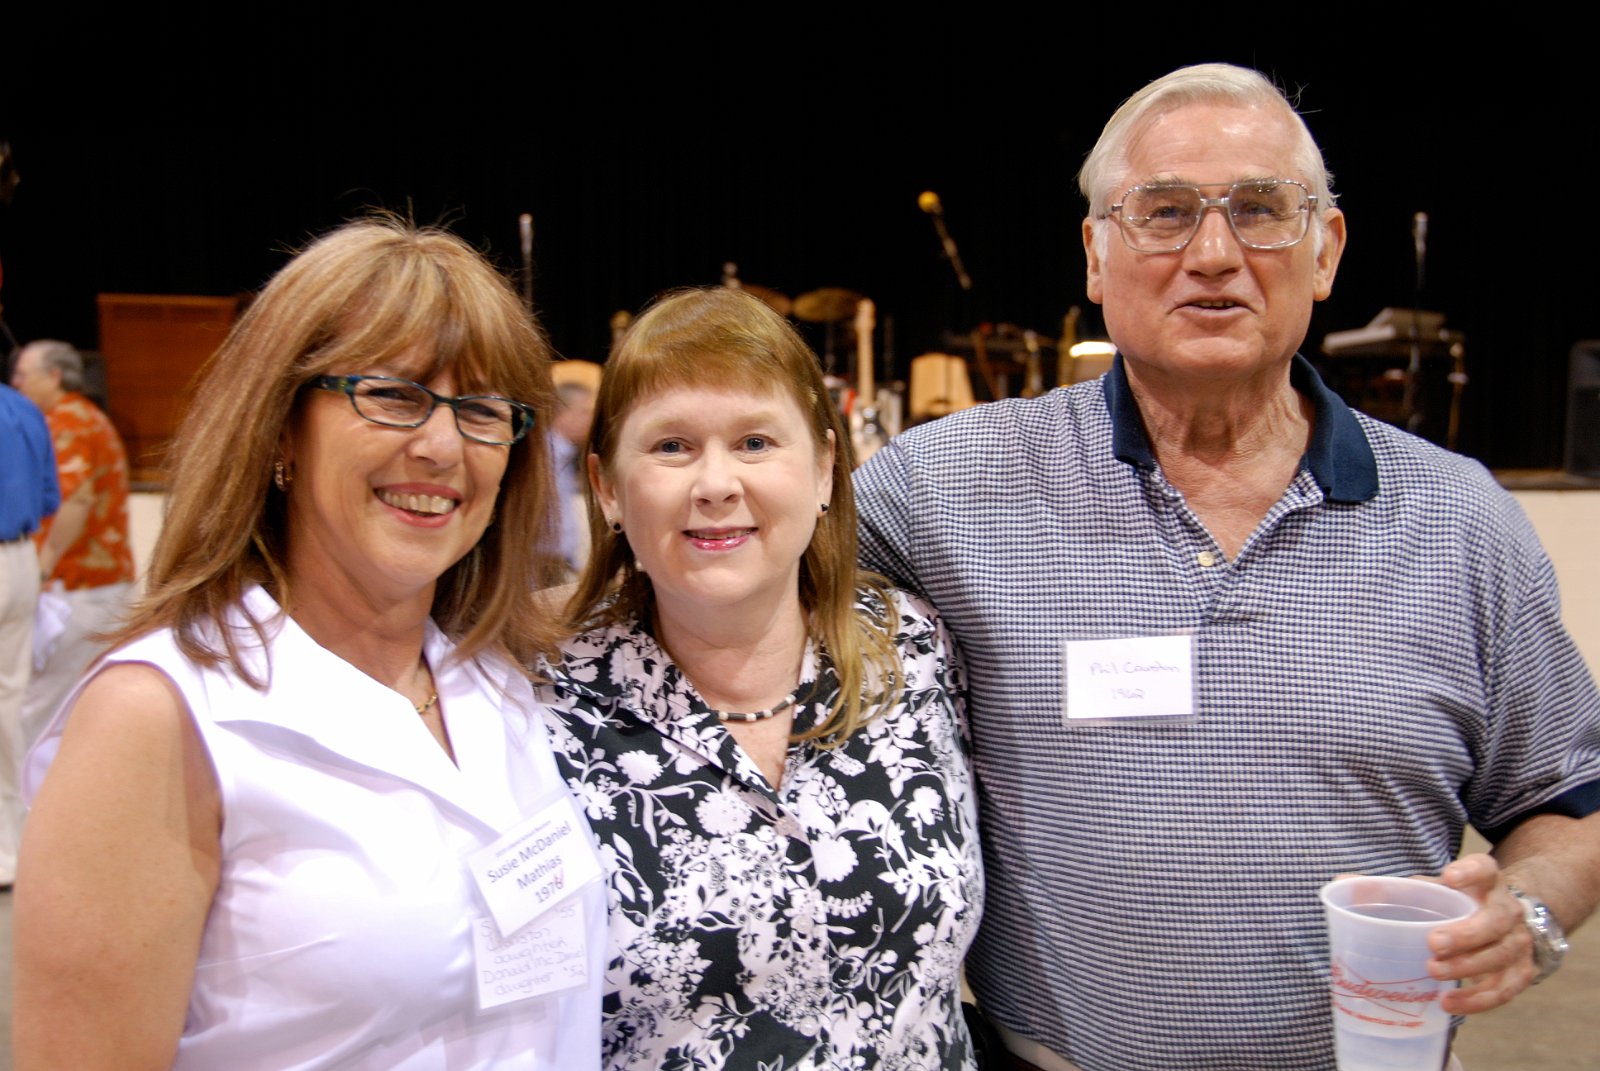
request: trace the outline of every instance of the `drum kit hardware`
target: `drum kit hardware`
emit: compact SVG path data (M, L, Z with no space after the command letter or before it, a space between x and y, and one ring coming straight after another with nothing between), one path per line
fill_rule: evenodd
M795 318L806 322L822 324L833 324L850 320L855 316L857 308L864 296L852 290L835 287L824 287L800 295L793 301L793 314Z
M982 324L966 334L947 333L941 342L944 352L923 354L912 361L909 406L904 383L883 383L875 373L872 340L876 309L871 299L852 289L828 285L793 297L740 281L736 264L730 261L723 265L722 285L750 290L781 313L805 324L821 325L824 338L821 359L850 425L857 456L863 460L901 429L908 410L911 421L933 419L983 400L1037 396L1054 386L1065 386L1102 373L1108 361L1103 355L1078 355L1080 308L1072 307L1065 317L1058 337L1010 324ZM973 284L945 219L943 204L935 190L924 190L917 198L918 208L930 218L944 259L962 291L972 291ZM856 340L854 383L836 374L838 332L853 327ZM892 366L890 336L891 320L886 320L882 361ZM986 398L974 399L973 385L980 385Z
M1074 306L1065 316L1059 338L1011 324L981 324L968 334L947 333L941 341L944 352L924 354L912 361L910 391L903 381L884 382L875 367L884 357L874 358L873 333L877 327L874 301L853 289L835 286L821 287L790 298L778 290L739 280L735 263L724 265L723 285L748 290L782 315L823 329L824 342L820 356L833 395L848 424L857 461L863 461L910 423L936 418L986 400L1036 396L1056 385L1066 385L1104 372L1104 360L1091 357L1084 359L1070 353L1077 342L1081 310ZM853 368L839 375L839 340L854 335ZM974 398L973 383L981 384L983 397Z
M790 296L774 288L741 280L735 262L723 264L722 286L746 291L786 318L823 328L824 342L820 356L830 392L845 419L857 463L865 460L911 423L934 419L987 400L998 400L1011 396L1014 382L1021 397L1034 397L1057 385L1068 385L1104 371L1104 358L1082 358L1075 353L1081 310L1074 306L1065 317L1059 338L1011 324L982 324L967 334L948 333L941 339L943 352L929 352L911 360L911 385L879 375L878 365L889 365L891 320L881 325L885 343L875 356L874 334L879 328L874 301L857 291L832 285ZM631 325L633 315L621 309L610 318L613 349ZM854 339L851 367L839 372L838 340ZM981 396L975 396L974 384L982 386Z
M755 284L743 284L742 289L761 300L781 316L791 316L793 307L793 303L789 297L775 289Z
M876 364L892 365L892 317L882 324L884 345L875 358L873 336L878 327L875 302L861 293L845 287L825 286L792 297L774 288L741 280L736 262L724 262L720 284L748 292L788 319L821 327L824 340L820 356L829 387L850 430L851 444L858 461L863 461L911 422L936 418L985 400L1000 400L1015 393L1032 398L1057 385L1068 385L1102 370L1094 360L1082 361L1071 352L1078 339L1079 308L1069 310L1058 338L1011 324L982 324L966 334L947 333L942 341L943 352L923 354L912 361L910 398L905 384L877 374ZM942 251L963 290L972 286L945 223L942 204L931 190L918 197L918 207L932 218ZM840 337L854 338L853 368L838 374ZM632 315L620 311L612 317L613 348L629 326ZM974 397L974 385L981 386L984 397Z

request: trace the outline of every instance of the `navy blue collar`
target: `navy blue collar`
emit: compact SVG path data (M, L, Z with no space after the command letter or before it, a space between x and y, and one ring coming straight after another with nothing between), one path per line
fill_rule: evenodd
M1313 403L1314 427L1302 464L1309 469L1329 501L1349 503L1363 502L1375 497L1379 489L1377 468L1373 452L1352 410L1322 381L1306 358L1296 354L1291 365L1291 385ZM1112 423L1112 448L1117 459L1147 469L1155 468L1156 461L1119 353L1102 383Z

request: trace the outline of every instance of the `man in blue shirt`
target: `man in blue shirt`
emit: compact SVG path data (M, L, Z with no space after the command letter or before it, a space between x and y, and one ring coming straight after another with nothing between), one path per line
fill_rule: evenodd
M587 457L585 450L594 408L594 392L587 384L569 381L557 384L557 407L546 433L557 489L557 546L552 548L570 578L579 575L587 557L588 535L584 510L583 488L587 483Z
M1561 623L1554 574L1525 516L1479 465L1349 410L1298 355L1314 303L1329 295L1347 235L1319 149L1284 97L1255 71L1211 64L1177 71L1142 89L1113 116L1082 170L1088 286L1120 355L1105 378L1033 399L987 405L907 432L856 473L863 564L931 598L965 653L988 887L984 925L967 961L968 979L1019 1066L1061 1071L1332 1071L1335 1064L1320 886L1340 873L1434 874L1481 902L1472 917L1431 931L1431 975L1464 981L1441 1004L1462 1015L1498 1007L1554 968L1566 948L1558 928L1583 922L1600 896L1600 695ZM1454 859L1468 820L1495 844L1495 853Z
M14 880L22 807L18 787L20 764L20 711L30 672L33 620L40 587L39 563L31 534L60 506L54 454L44 416L36 406L9 386L0 385L0 887L9 887Z

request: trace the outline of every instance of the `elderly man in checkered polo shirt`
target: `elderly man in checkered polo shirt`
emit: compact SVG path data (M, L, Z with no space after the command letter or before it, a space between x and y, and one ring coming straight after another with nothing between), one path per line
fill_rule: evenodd
M1114 115L1082 170L1088 286L1120 355L1106 377L1034 399L991 404L909 431L856 474L864 564L933 599L967 657L976 770L982 787L988 905L967 975L1016 1066L1093 1071L1331 1071L1335 1067L1320 886L1339 873L1434 874L1482 903L1473 916L1432 930L1430 973L1464 982L1442 1002L1463 1015L1500 1006L1557 966L1568 930L1590 915L1600 889L1600 697L1561 623L1554 573L1524 515L1479 465L1349 410L1298 354L1314 303L1329 295L1347 236L1318 146L1284 97L1255 71L1212 64L1173 72L1137 93ZM1487 835L1495 853L1454 859L1467 821Z

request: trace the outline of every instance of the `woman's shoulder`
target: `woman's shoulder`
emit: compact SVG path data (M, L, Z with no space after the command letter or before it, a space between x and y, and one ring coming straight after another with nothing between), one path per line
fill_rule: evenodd
M182 657L175 629L164 627L146 632L131 638L106 652L102 659L103 663L130 662L150 662L156 665L166 661L188 660Z
M93 768L109 776L125 761L137 770L149 762L151 756L171 747L178 754L192 750L206 754L206 747L190 748L187 741L201 737L192 707L196 668L177 648L169 629L141 636L108 655L72 690L35 741L22 766L22 789L25 800L34 798L64 747L69 746ZM69 734L76 743L66 745Z
M258 584L246 585L237 600L225 603L216 614L202 613L191 618L155 627L134 637L107 653L103 662L140 661L155 665L178 680L196 680L214 674L240 681L264 680L270 672L270 652L282 633L292 623L274 598Z
M184 695L200 686L206 674L206 667L196 662L183 648L176 629L168 627L160 627L133 637L106 652L88 668L69 698L73 700L92 688L99 690L107 687L101 678L122 681L159 678ZM56 720L64 720L65 713L74 705L71 701L63 704Z
M943 628L936 610L922 597L877 578L879 582L868 581L857 588L856 605L858 612L882 624L897 643L901 644L943 635Z
M570 636L559 643L556 661L547 661L542 664L558 677L570 675L575 668L593 664L598 661L611 659L620 653L640 650L649 640L648 632L632 621L601 624Z
M543 661L539 668L543 682L539 688L540 698L564 708L577 704L608 706L640 690L650 680L659 684L670 661L646 629L634 620L602 624L562 641L556 661Z

